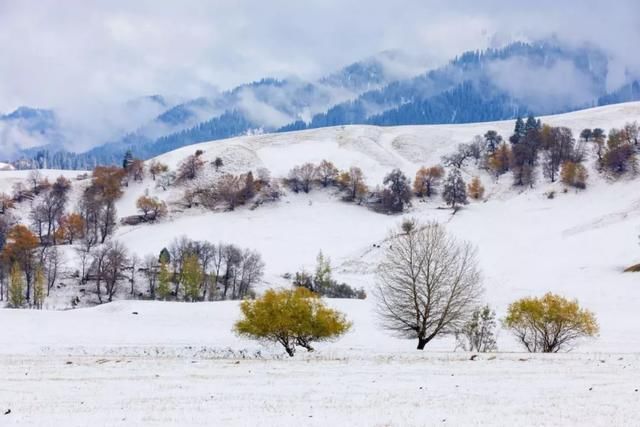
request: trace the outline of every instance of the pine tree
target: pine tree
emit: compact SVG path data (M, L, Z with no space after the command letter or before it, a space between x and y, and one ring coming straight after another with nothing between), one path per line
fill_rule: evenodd
M332 271L329 258L324 257L323 253L320 251L317 257L317 262L315 274L313 280L313 291L323 296L325 290L326 290L331 286L332 282Z
M220 157L216 157L213 163L216 171L218 171L220 167L224 166L223 165L223 161Z
M521 135L523 136L532 131L537 131L541 129L541 124L540 120L536 120L536 119L533 115L529 115L525 124L524 129L524 133Z
M124 156L122 165L123 169L128 170L134 160L133 155L131 149L127 150Z
M158 286L156 291L158 296L161 300L165 300L171 296L171 289L170 285L171 279L171 275L168 266L168 261L166 261L161 257L160 261L160 265L158 281Z
M199 263L198 257L194 254L186 255L184 262L182 279L184 288L185 300L196 301L200 298L200 288L203 278L203 273Z
M37 267L34 280L34 295L33 299L35 308L41 310L44 302L45 294L45 278L42 267Z
M19 308L23 306L25 302L24 289L25 284L24 282L23 273L18 263L14 262L11 269L10 276L10 282L8 292L9 305L14 308Z
M515 123L514 132L512 136L510 138L510 142L513 144L517 144L525 134L526 133L525 128L525 124L522 118L518 117Z
M495 130L488 130L484 135L485 146L487 151L490 155L495 152L502 142L502 136L498 134Z
M163 262L167 264L170 262L170 254L167 248L165 246L161 251L159 255L159 260L158 258L159 263L163 263Z
M443 186L443 200L455 210L458 204L468 204L467 199L466 184L463 179L459 170L454 168L448 175Z

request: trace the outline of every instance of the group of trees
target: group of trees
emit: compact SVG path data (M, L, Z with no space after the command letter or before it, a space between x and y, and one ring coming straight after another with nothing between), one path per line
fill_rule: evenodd
M421 224L415 220L405 221L400 229L389 236L391 242L379 267L376 293L378 314L384 327L402 337L417 339L417 348L421 350L436 337L449 334L455 335L458 345L467 351L488 352L497 350L496 334L497 322L495 312L487 305L478 305L483 291L475 248L468 242L459 241L448 234L442 226L436 223ZM323 293L326 277L330 277L329 262L319 254L317 270L313 278L308 275L297 275L294 290L269 290L259 299L242 302L240 319L233 328L238 335L282 345L289 356L294 356L297 345L312 351L311 343L335 339L348 331L351 325L340 312L327 308L319 298ZM580 307L578 303L557 295L549 293L540 298L523 298L511 304L502 323L529 352L557 352L571 348L579 338L597 336L598 325L593 313Z
M4 193L0 197L3 207L0 213L0 301L5 300L13 307L23 307L42 308L45 296L48 295L56 280L62 260L56 246L72 241L84 232L84 220L79 214L66 212L71 182L60 175L52 184L35 169L29 175L26 184L19 182L14 185L12 197ZM11 213L11 209L22 202L29 202L28 225L18 222Z
M359 202L363 201L368 192L363 171L359 168L355 166L341 172L331 161L323 160L317 165L310 163L306 163L292 168L289 172L285 180L287 187L295 193L302 192L308 193L312 190L313 186L330 187L336 187L340 189L343 194L344 201L352 201Z
M313 276L305 271L296 272L293 281L294 287L303 287L321 296L332 298L349 298L366 299L366 292L362 289L355 289L345 283L340 283L333 278L331 263L329 258L324 256L321 251L316 258L317 263Z
M515 186L531 186L535 183L537 166L541 166L544 177L554 182L560 177L565 184L579 188L586 188L587 171L582 164L585 156L583 144L587 139L577 143L570 129L565 127L555 127L543 124L533 116L529 116L526 121L521 118L516 119L514 131L507 141L494 130L487 131L482 137L476 136L470 144L460 144L455 152L443 158L444 164L457 169L461 168L472 159L478 167L490 171L494 176L498 177L511 171ZM587 136L593 139L593 131ZM479 191L472 191L476 196ZM596 134L601 135L601 129Z
M637 122L628 123L621 129L611 128L605 142L604 132L598 132L596 137L594 129L592 137L595 147L599 169L613 177L618 177L627 173L637 174L637 152L640 147L638 144L639 132L639 128ZM589 131L586 128L584 132Z
M387 248L384 261L379 265L377 294L379 314L385 327L401 336L417 339L418 349L422 349L435 337L447 334L455 334L461 347L471 351L492 351L496 349L496 324L495 313L487 306L482 307L478 305L482 290L475 248L467 242L461 242L452 237L437 223L420 224L414 221L391 234L390 239L394 243ZM530 352L557 352L570 347L579 338L593 336L598 333L598 327L594 314L580 307L576 301L571 301L557 295L548 294L541 298L523 298L510 305L503 323Z
M216 244L204 241L195 241L184 237L174 240L168 249L163 249L159 256L149 255L145 258L143 271L148 283L148 293L150 298L163 300L172 299L191 301L198 301L228 299L241 299L252 296L254 286L262 280L264 269L264 263L259 253L251 250L239 248L235 245L222 243Z
M228 210L233 210L237 207L252 202L256 205L277 200L281 197L281 190L277 180L272 179L268 170L264 168L259 168L255 177L252 171L238 175L223 173L207 179L201 179L187 186L184 191L183 202L189 208L195 205L201 205L210 209L222 207Z
M467 185L462 178L459 170L455 167L445 179L445 169L439 165L428 167L421 167L417 172L413 182L399 169L394 169L384 177L382 185L370 190L365 183L365 178L361 169L353 166L349 170L340 172L331 162L324 160L318 165L308 163L292 168L286 180L288 187L295 192L310 192L314 186L334 186L340 190L345 201L355 201L380 212L393 213L401 212L409 205L414 197L424 197L431 198L439 193L439 187L443 184L442 196L446 203L455 208L460 205L467 203ZM474 178L473 187L468 187L474 198L481 199L485 191L478 178Z

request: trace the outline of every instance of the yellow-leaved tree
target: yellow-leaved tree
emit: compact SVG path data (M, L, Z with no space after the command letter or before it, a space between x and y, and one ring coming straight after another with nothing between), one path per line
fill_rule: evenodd
M200 293L201 285L203 281L204 275L197 256L194 253L186 256L184 261L182 279L184 287L185 300L194 301L198 301L200 298Z
M467 194L472 198L476 200L481 200L484 195L485 188L478 177L474 177L470 183L467 188Z
M262 297L255 300L246 300L241 303L242 318L234 325L234 330L237 334L254 339L280 343L289 356L293 357L297 346L313 351L312 343L334 339L346 333L351 328L351 323L346 320L343 314L326 306L318 295L305 288L298 288L291 290L268 290Z
M24 305L25 301L24 289L25 285L23 272L17 262L14 262L11 268L10 275L10 282L8 292L9 305L14 308L19 308Z
M159 299L164 300L168 299L171 295L171 286L170 288L171 273L170 273L167 261L161 258L160 264L160 268L158 276L158 287L156 291Z
M503 322L505 326L512 331L529 352L536 352L555 353L565 349L570 349L576 340L583 337L592 337L598 334L599 328L594 314L588 310L581 308L576 300L569 300L556 294L548 293L540 298L523 298L514 302L509 306L507 315Z

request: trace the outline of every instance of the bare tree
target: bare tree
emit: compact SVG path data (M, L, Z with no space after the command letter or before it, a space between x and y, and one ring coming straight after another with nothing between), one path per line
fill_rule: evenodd
M303 191L307 193L311 190L311 185L316 178L317 174L317 170L315 166L311 163L306 163L302 165L294 167L289 173L288 178L289 184L292 191L296 192Z
M155 299L159 268L159 264L158 257L152 254L150 254L145 257L143 264L143 271L148 283L149 295L151 299Z
M322 185L324 187L334 184L338 176L339 172L333 163L327 160L322 160L320 164L318 165L316 174L319 178Z
M129 265L127 268L131 270L129 277L130 287L130 295L134 297L135 291L135 280L137 271L142 261L137 254L133 254L129 260Z
M58 250L57 246L48 246L43 250L42 263L41 263L44 269L45 276L47 284L47 296L49 296L51 290L56 282L63 259L62 255Z
M475 249L471 244L457 241L446 233L445 229L437 223L429 223L406 233L401 230L391 235L391 244L387 250L385 258L379 267L377 288L378 300L378 312L383 322L384 327L402 336L418 339L418 349L423 350L425 345L438 335L451 333L460 328L472 313L482 291Z
M189 156L180 163L178 167L177 177L176 180L182 182L195 179L198 176L204 165L204 163L197 151L196 154Z
M102 294L102 285L104 284L105 293L109 302L113 301L113 297L117 291L119 281L124 278L124 269L129 266L130 261L127 255L127 251L123 244L117 241L108 241L97 249L94 253L93 258L92 270L96 283L96 292L100 303L103 303Z

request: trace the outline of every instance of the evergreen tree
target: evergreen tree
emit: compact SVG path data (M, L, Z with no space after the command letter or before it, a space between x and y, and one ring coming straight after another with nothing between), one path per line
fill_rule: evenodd
M518 117L515 123L514 132L512 136L510 138L510 142L513 144L517 144L525 134L526 133L525 128L525 124L522 118Z
M165 300L171 296L171 289L170 285L171 281L171 275L168 266L168 261L165 261L161 255L160 264L157 292L158 296L161 300Z
M23 306L25 302L24 288L25 286L23 275L23 273L18 263L14 262L11 269L10 276L10 282L8 292L9 305L14 308L19 308Z
M525 124L523 136L532 131L537 131L541 130L542 124L541 126L541 121L536 119L533 115L529 115Z
M168 264L171 260L171 258L169 250L165 247L161 250L158 261L161 263L163 262Z
M484 137L486 150L489 155L493 154L495 152L502 142L502 136L498 134L495 130L490 130L485 133Z
M123 169L128 170L134 160L133 155L131 149L127 150L124 156L122 164Z
M448 175L443 186L443 198L448 205L455 209L460 204L468 204L467 199L466 184L462 177L459 169L454 168Z
M324 295L325 291L331 287L332 283L332 271L329 258L324 257L323 253L320 251L317 257L317 262L315 274L313 280L313 291L321 295Z

